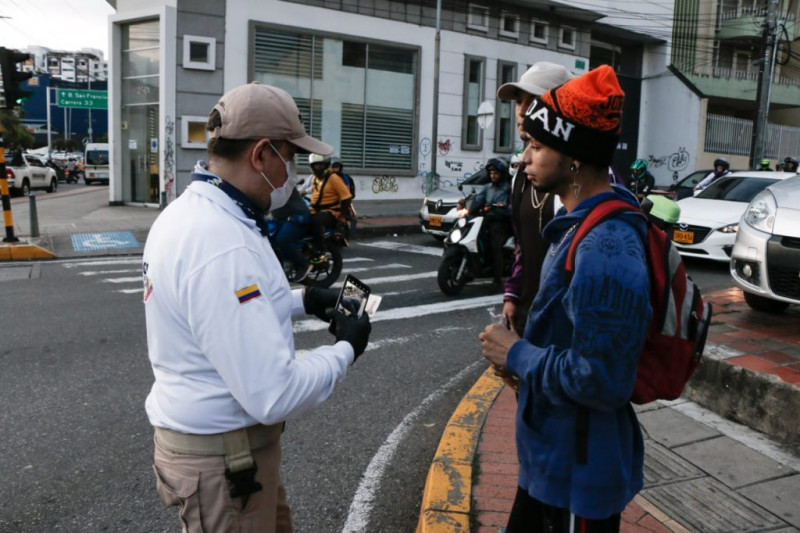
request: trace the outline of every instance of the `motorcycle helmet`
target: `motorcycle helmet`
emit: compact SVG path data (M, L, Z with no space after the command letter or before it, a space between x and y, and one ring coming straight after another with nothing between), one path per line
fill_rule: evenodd
M766 158L762 158L760 161L760 165L759 170L771 170L770 165L770 159Z
M722 166L724 170L725 171L729 170L730 165L728 161L722 158L718 158L717 160L716 158L713 164L715 169L715 171L718 166Z
M787 171L792 172L798 172L798 165L800 164L796 158L788 156L784 160L785 166Z
M342 167L343 169L343 164L340 158L334 156L330 158L330 167L337 166L341 169Z
M485 166L487 171L495 170L501 173L507 172L508 168L506 164L502 160L498 158L492 158L488 160Z
M630 168L635 178L640 178L644 176L647 170L648 166L647 162L643 159L637 159L632 163Z
M308 158L309 166L313 167L315 164L322 163L324 164L326 169L329 165L330 167L331 160L329 157L318 154L311 153Z

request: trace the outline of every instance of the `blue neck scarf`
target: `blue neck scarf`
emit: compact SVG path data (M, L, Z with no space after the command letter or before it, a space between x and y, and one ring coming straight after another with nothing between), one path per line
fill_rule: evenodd
M194 172L191 176L193 181L201 181L209 183L216 186L228 195L242 210L245 215L250 219L254 221L262 236L268 236L268 227L264 211L260 209L245 195L230 183L203 169L205 172Z

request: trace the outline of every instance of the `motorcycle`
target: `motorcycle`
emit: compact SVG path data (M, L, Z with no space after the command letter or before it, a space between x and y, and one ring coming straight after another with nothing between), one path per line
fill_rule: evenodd
M444 242L445 248L437 274L437 282L443 293L450 296L457 295L467 283L477 278L493 278L492 257L488 235L488 225L483 224L485 220L483 216L476 216L470 219L460 218L453 227ZM515 238L511 235L503 245L503 252L504 276L508 276L513 262L513 256L515 248Z
M342 271L343 265L342 247L349 247L346 232L347 228L330 227L326 229L323 243L324 249L321 254L316 254L312 236L307 233L301 240L296 243L304 257L308 260L316 257L317 261L313 262L311 270L301 283L308 286L327 288L337 281ZM272 246L288 280L294 280L297 274L292 262L282 256L278 246ZM282 224L273 220L268 220L268 237L272 243Z

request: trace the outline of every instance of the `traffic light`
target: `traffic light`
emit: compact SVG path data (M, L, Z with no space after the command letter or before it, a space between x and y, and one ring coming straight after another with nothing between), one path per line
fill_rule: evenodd
M22 90L19 86L20 83L32 77L32 72L25 72L17 69L17 64L27 61L31 56L30 54L0 47L0 66L2 70L3 83L5 96L5 109L12 109L17 105L21 104L22 100L31 96L32 92L27 90Z

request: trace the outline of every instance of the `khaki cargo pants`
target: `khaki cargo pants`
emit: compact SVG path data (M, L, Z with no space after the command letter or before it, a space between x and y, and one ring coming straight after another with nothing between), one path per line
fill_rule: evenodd
M263 486L262 490L251 494L244 509L240 498L231 499L228 484L224 475L225 467L223 456L204 456L175 454L166 449L154 438L155 447L154 460L157 493L166 506L178 506L183 533L210 533L225 532L248 533L292 533L292 524L290 510L286 498L286 492L281 482L279 470L281 458L280 439L251 452L257 466L256 480Z

